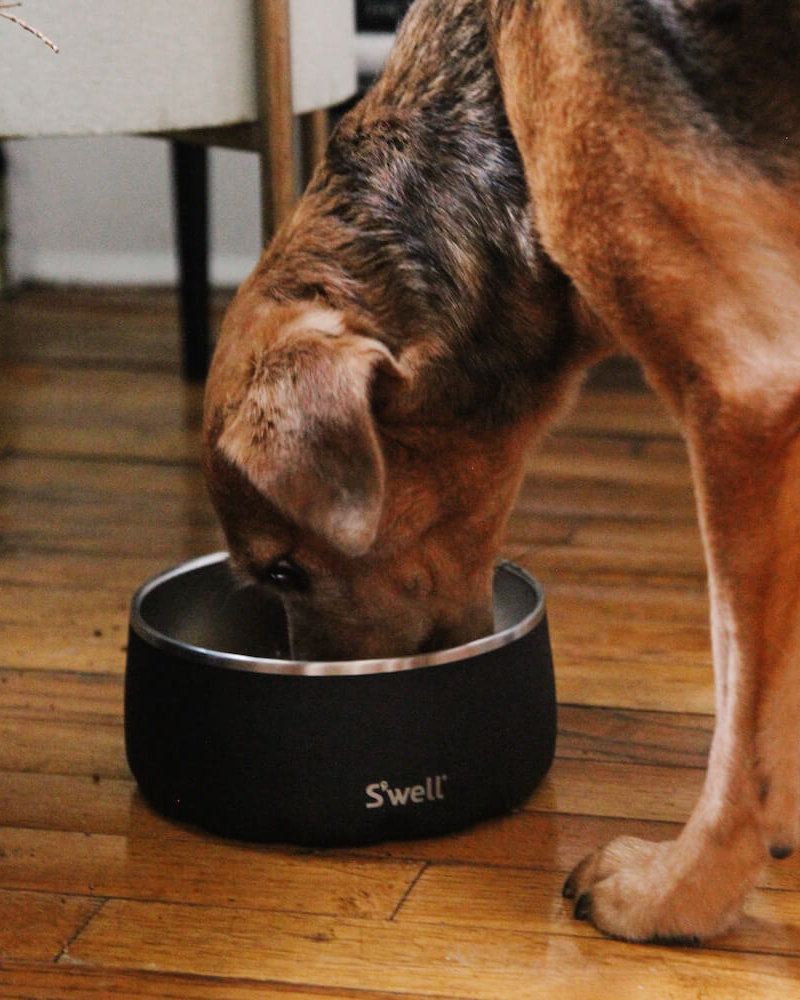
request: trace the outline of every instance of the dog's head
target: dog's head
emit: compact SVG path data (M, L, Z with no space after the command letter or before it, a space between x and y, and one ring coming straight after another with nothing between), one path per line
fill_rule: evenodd
M234 564L244 573L279 591L287 611L294 657L332 659L395 656L454 645L488 633L492 626L491 579L498 538L519 483L523 435L517 432L482 434L443 420L439 426L417 413L425 364L418 353L395 357L382 342L340 311L312 303L279 305L245 289L228 310L207 385L204 426L204 462L210 492L224 528Z

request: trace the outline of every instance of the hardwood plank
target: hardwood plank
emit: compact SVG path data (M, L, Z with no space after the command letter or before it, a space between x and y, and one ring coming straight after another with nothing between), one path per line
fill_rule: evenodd
M664 521L634 522L623 519L595 518L576 522L549 538L542 532L536 519L512 515L504 547L509 557L517 561L527 559L539 575L564 580L592 580L594 584L618 583L633 586L685 586L705 589L706 571L699 531L694 523L676 523Z
M560 700L572 704L593 705L655 711L689 712L710 715L714 709L713 681L710 664L670 663L666 652L663 658L646 655L617 655L612 658L594 657L580 649L570 648L556 628L552 628L553 646L556 662L557 691Z
M607 550L598 547L583 545L573 539L565 545L544 545L508 540L504 546L504 556L517 563L526 562L535 568L535 575L550 588L551 581L585 581L591 579L595 585L620 585L632 588L641 586L656 587L705 587L706 573L701 550L689 558L674 552L654 549L642 554L621 547Z
M123 596L112 592L49 588L34 592L26 585L19 587L12 584L0 588L0 665L6 668L56 669L104 673L119 672L124 668L124 651L127 640L130 595Z
M596 585L544 579L547 606L552 628L560 628L563 621L563 635L575 644L581 643L591 658L603 662L639 649L643 659L699 665L710 659L710 646L707 597L704 589L676 589L661 587Z
M525 464L526 474L515 511L515 519L546 513L581 519L611 517L628 522L642 520L694 525L697 518L684 443L674 437L665 439L652 436L663 430L661 409L651 395L645 394L629 398L626 394L591 392L583 395L567 424L557 433L546 437L540 446L535 444L528 451ZM633 437L633 428L607 437L599 435L592 425L599 420L602 427L606 422L602 407L613 398L617 411L611 423L632 420L638 425Z
M685 561L689 562L693 567L703 567L701 576L705 576L699 527L695 521L680 523L666 521L641 524L619 519L597 519L584 521L576 527L571 540L576 547L598 552L604 551L607 556L613 556L620 548L638 558L645 558L653 551L663 556L671 555L675 558L676 570L680 573L685 572Z
M612 707L713 714L714 706L707 603L705 589L664 587L596 585L544 578L559 700L569 703ZM526 557L519 562L536 574L536 569Z
M469 829L453 833L445 837L414 841L390 842L359 850L359 855L437 862L458 863L561 871L566 875L585 855L617 836L628 835L654 840L672 839L680 832L681 824L603 817L579 816L521 810L512 814L479 823Z
M96 726L88 728L83 724L54 720L8 720L0 717L0 770L28 772L40 774L57 774L67 772L82 776L124 777L128 772L124 754L124 746L121 726Z
M471 997L480 1000L550 996L592 1000L638 995L645 981L649 998L691 996L795 998L800 965L796 958L762 956L755 968L748 954L704 952L689 949L637 948L583 934L542 934L519 929L459 926L456 934L447 924L352 920L279 914L262 915L240 910L113 901L109 901L70 947L69 961L89 964L100 961L117 968L145 967L176 974L189 968L202 974L298 983L311 981L329 988L351 988L364 984L381 991L410 989L422 995ZM565 914L564 930L574 922Z
M5 718L52 720L55 714L59 720L87 724L89 728L99 725L119 725L122 721L123 681L117 674L97 674L16 670L0 669L0 714Z
M576 519L572 518L544 513L521 515L512 510L505 535L504 548L509 549L522 546L538 547L557 546L567 546L574 535Z
M482 927L510 930L520 929L546 934L563 924L565 909L568 917L571 906L561 898L561 876L555 873L505 869L478 869L432 865L427 868L404 901L394 919L401 923L439 923L454 927ZM745 914L735 929L708 946L710 951L764 951L797 957L800 953L800 891L757 889L746 900ZM591 938L598 936L590 926L574 920L569 926L569 935Z
M0 449L10 449L17 453L53 455L124 456L128 459L184 459L198 456L202 388L181 382L178 377L144 371L136 373L114 370L90 370L14 364L0 366Z
M418 865L431 861L519 868L523 866L566 873L579 859L598 845L623 834L658 840L676 836L680 824L582 815L565 816L528 810L487 821L445 837L381 843L368 847L319 852L320 865L329 859L335 867L339 860L388 860ZM24 839L32 830L46 833L97 834L140 842L161 841L164 855L172 857L168 841L184 841L176 857L184 857L196 847L198 859L204 855L203 841L210 839L204 833L168 820L153 812L135 791L132 781L56 776L5 774L1 775L3 817L11 838ZM306 856L307 850L284 845L241 845L232 841L234 853L242 846L252 851L254 878L269 855ZM791 861L774 868L778 874L786 873L784 882L772 875L766 884L779 887L797 876ZM40 865L32 855L25 864L25 887L35 885ZM45 859L57 850L58 839L43 837ZM57 887L48 881L47 891L67 891ZM81 842L67 837L63 843L77 845ZM221 852L227 842L214 840ZM245 870L246 862L240 861L235 870ZM71 861L63 862L68 871Z
M219 548L222 537L198 467L194 465L68 459L61 457L12 457L0 458L0 527L6 552L77 553L159 559L160 567L186 552L197 554Z
M3 758L17 756L17 768L0 770L0 825L54 830L149 835L156 824L156 835L165 837L167 828L174 830L174 836L190 836L179 826L170 827L165 820L155 824L154 815L139 799L125 761L121 725L115 730L116 744L110 753L107 739L95 739L95 749L83 759L76 747L91 743L95 728L92 724L71 729L71 740L57 741L50 751L34 750L25 755L3 751ZM557 758L550 774L524 807L529 811L587 816L679 822L684 819L703 774L702 769L662 767L628 763ZM435 841L445 857L450 849L445 840ZM28 725L26 733L37 731Z
M81 775L71 765L68 773L0 770L0 825L41 830L95 832L163 837L170 826L166 820L155 821L154 814L139 798L131 774L108 775L97 772ZM523 807L528 812L627 819L677 823L685 819L702 781L703 771L689 768L663 768L630 764L556 760L549 774ZM173 825L174 836L189 839L195 837L181 826ZM439 841L443 856L449 853L444 841Z
M684 818L678 804L659 807L662 814L677 817L670 820L636 819L634 815L614 815L614 806L624 792L612 790L606 799L581 800L569 790L563 792L564 809L559 810L559 792L567 787L558 782L558 762L553 777L546 779L521 810L506 817L489 820L449 837L381 844L371 848L323 852L320 857L368 856L415 860L453 860L518 867L526 864L564 871L600 841L625 831L659 839L672 833ZM212 838L159 816L142 801L131 777L81 776L0 771L0 818L6 827L48 833L97 833L139 839L182 840L205 851L201 842ZM626 786L624 790L634 802L646 799L648 791ZM679 796L688 802L695 783L679 786ZM289 854L306 853L302 848L264 848ZM563 835L562 843L554 843L559 825ZM637 776L629 774L617 775L620 781Z
M592 848L623 832L660 839L674 832L687 817L702 779L701 771L689 771L682 782L667 769L597 765L587 768L583 781L572 781L579 762L556 762L553 770L519 814L482 823L460 834L433 840L379 845L372 849L373 856L412 860L456 861L516 867L527 864L543 870L556 870L563 873ZM196 848L199 858L206 849L207 835L163 818L150 809L140 797L131 778L84 777L0 772L0 822L10 828L54 832L114 835L144 841L155 839L162 842L167 866L178 865L186 852ZM800 858L766 867L758 884L775 888L793 888L800 879ZM369 856L370 848L320 852L328 860ZM308 853L302 849L280 846L263 848L280 856ZM560 826L562 841L556 849L552 839ZM166 841L184 841L173 854ZM252 844L256 856L263 849ZM662 772L654 780L650 771Z
M679 440L679 435L675 423L662 403L649 391L631 393L627 391L598 388L582 393L572 412L562 419L560 433L564 435L605 436L626 439L656 439Z
M714 709L713 681L710 664L670 663L666 652L663 659L649 655L618 655L611 658L594 657L580 649L570 649L566 642L562 642L561 633L554 628L553 646L556 663L557 688L559 699L567 703L672 712L688 711L693 713L711 715Z
M607 480L585 479L551 479L529 476L524 481L516 503L515 512L517 516L545 515L577 518L582 517L602 518L616 517L628 520L669 521L691 524L696 516L693 497L683 481L669 486L656 487L646 483L628 482L616 478L610 468Z
M106 503L110 507L118 503L130 503L135 510L149 507L160 501L166 506L188 502L196 496L207 497L197 459L193 456L174 458L130 458L124 454L107 456L34 453L28 454L9 451L0 459L0 481L4 506L20 497L27 503L35 501L48 504L55 509L63 503L79 505ZM87 521L93 520L98 512L91 508L83 510Z
M176 294L173 289L71 288L68 293L58 289L42 288L0 301L0 362L54 363L100 367L123 366L127 369L145 369L177 373L180 366L181 336ZM222 290L212 294L212 329L217 327L221 314L233 293Z
M123 668L129 605L134 591L148 576L186 558L224 547L224 541L196 468L152 466L144 476L141 467L131 464L12 459L0 462L0 527L6 552L0 559L0 665L7 667L117 672Z
M668 452L663 449L658 453L637 443L624 440L603 438L586 438L579 436L554 435L545 439L541 446L534 445L526 452L525 471L535 484L541 480L558 483L596 482L602 484L623 483L629 488L637 487L658 490L677 490L682 492L691 490L689 464L682 444Z
M633 711L560 704L558 710L558 730L557 753L561 758L612 761L647 764L673 764L690 767L705 767L714 726L713 718L702 715Z
M708 612L707 589L704 582L688 581L679 577L652 584L634 577L614 582L596 581L586 576L570 576L568 558L564 565L551 576L540 575L551 601L556 598L571 614L579 607L590 610L599 619L625 615L633 622L653 623L659 626L673 622L683 625L702 626L707 624ZM519 562L537 576L536 551L523 555ZM577 616L579 622L587 619Z
M530 799L526 808L564 814L611 816L677 822L685 822L702 788L704 773L702 769L619 763L603 763L557 759L543 783Z
M61 954L66 942L71 939L98 909L98 902L79 897L55 896L38 892L11 892L0 889L0 961L18 960L35 961L55 961Z
M682 468L688 480L690 472L686 444L680 437L643 433L637 436L619 435L599 435L581 432L579 415L582 410L589 410L596 404L597 392L590 389L583 393L572 416L546 433L538 441L532 441L525 458L532 468L540 458L558 455L563 459L563 468L553 467L554 474L558 476L569 475L575 461L605 459L609 470L615 468L618 460L628 463L638 461L643 468L652 463L655 469ZM618 392L613 395L617 406L623 411L633 405L628 394ZM659 402L651 396L651 405L654 411L660 410ZM639 396L637 405L641 405L643 397ZM609 478L601 469L602 478Z
M0 827L91 834L169 837L174 829L179 836L189 836L181 827L171 826L164 820L158 819L143 803L129 774L111 777L97 773L81 776L71 768L69 774L51 774L0 770ZM127 772L123 758L122 767Z
M557 928L573 937L597 937L591 925L571 919L571 904L561 896L563 877L561 873L508 868L477 868L469 866L432 864L427 867L403 902L393 920L402 923L441 923L453 927L479 927L547 933Z
M519 868L523 866L566 873L582 856L601 843L624 833L662 840L676 834L679 824L585 815L566 816L530 809L481 823L449 836L413 841L390 842L354 849L319 852L321 861L356 858L421 863L431 861ZM148 807L135 790L132 779L114 779L0 772L0 817L7 828L17 828L13 836L22 837L24 831L104 834L143 842L156 839L162 843L165 856L170 855L169 840L185 841L177 856L182 857L195 846L201 858L206 834L163 818ZM307 855L307 850L283 845L261 847L253 845L256 872L262 855ZM38 865L32 857L28 865L25 885L34 884ZM793 862L785 863L775 870L794 878ZM58 839L45 840L45 845L58 844ZM66 838L65 843L79 843Z
M36 592L34 588L62 588L100 590L128 595L143 581L164 568L163 555L153 556L138 550L130 554L88 553L44 548L40 550L31 549L24 551L10 549L0 552L0 588L10 584L30 587L32 595Z
M308 985L297 988L283 984L261 981L224 979L191 975L167 975L146 970L125 971L102 968L86 968L62 964L54 966L8 964L0 967L0 996L7 1000L127 1000L221 1000L420 1000L420 995L404 990L400 993L379 993L368 987L333 991Z
M419 863L401 860L294 853L275 848L221 841L203 836L175 839L1 828L0 833L0 855L3 859L3 888L89 896L182 902L197 905L238 906L250 909L389 918L421 870Z

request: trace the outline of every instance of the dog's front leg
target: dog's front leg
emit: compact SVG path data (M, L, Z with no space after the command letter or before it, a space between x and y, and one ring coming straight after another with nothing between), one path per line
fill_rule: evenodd
M758 174L717 127L697 125L709 109L692 103L680 68L634 12L664 5L557 1L539 4L490 1L501 79L510 122L524 161L543 247L615 338L640 360L680 422L689 447L708 566L718 721L703 792L687 824L675 842L654 844L624 837L583 860L564 886L578 914L611 935L631 940L706 939L729 928L768 854L784 857L797 843L800 754L800 684L797 679L800 638L800 347L800 216L797 209L797 172L782 180Z
M687 407L686 423L709 571L717 708L717 722L704 789L690 820L676 841L656 844L629 838L617 840L583 861L566 882L564 895L575 899L575 913L610 934L632 940L701 940L726 930L735 920L742 900L768 855L784 858L798 843L798 783L800 779L800 685L797 678L800 631L800 446L791 412L757 430L758 415L746 407L728 406L718 398Z

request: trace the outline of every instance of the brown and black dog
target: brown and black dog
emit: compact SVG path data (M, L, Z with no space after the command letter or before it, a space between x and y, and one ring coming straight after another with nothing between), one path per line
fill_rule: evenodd
M205 438L208 481L237 565L283 592L296 656L333 659L395 655L462 642L491 629L491 568L520 480L523 451L535 434L572 396L587 365L610 349L633 353L678 420L689 448L708 567L718 721L704 791L677 841L655 844L623 837L581 862L565 886L579 916L626 940L704 939L729 927L766 856L785 857L800 837L800 49L800 0L416 0L380 80L338 127L305 196L238 294L226 317L207 386Z

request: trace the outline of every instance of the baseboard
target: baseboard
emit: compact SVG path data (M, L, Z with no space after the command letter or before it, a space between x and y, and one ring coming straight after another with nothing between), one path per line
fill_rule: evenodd
M12 280L62 284L135 286L140 285L175 285L178 280L177 262L172 254L163 252L141 253L97 253L87 252L75 253L57 252L42 250L27 255L12 271ZM254 267L257 259L239 255L214 254L210 261L210 278L212 285L220 287L238 286Z

